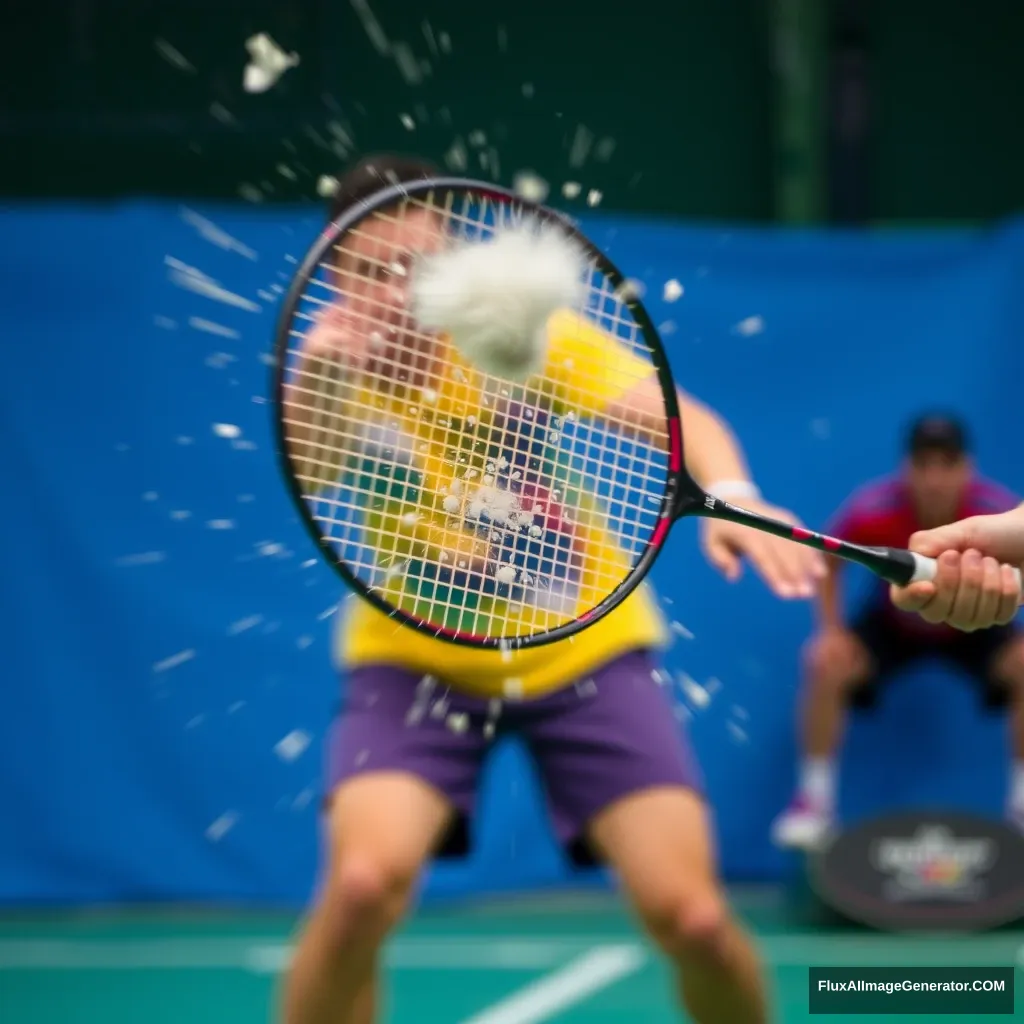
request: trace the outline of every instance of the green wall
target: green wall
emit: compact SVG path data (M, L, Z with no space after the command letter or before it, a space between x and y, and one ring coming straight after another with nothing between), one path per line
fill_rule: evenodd
M17 5L20 46L13 39L0 72L4 101L0 116L0 194L20 196L155 194L231 198L247 182L273 201L312 196L318 176L336 171L352 148L416 150L439 159L458 142L470 151L470 170L510 183L515 171L530 167L557 186L570 179L603 192L606 207L700 219L767 220L779 195L791 218L821 206L812 169L821 166L806 141L820 137L799 112L813 117L815 103L773 81L770 62L780 34L771 9L810 10L828 0L643 0L615 5L579 0L523 0L511 5L464 0L255 0L22 0ZM871 37L872 99L871 188L875 221L980 219L1001 216L1024 208L1024 0L864 0ZM268 94L250 97L240 89L246 37L263 29L301 55L303 63ZM176 69L156 50L158 38L172 43L195 70ZM389 48L379 53L359 16L370 9ZM776 173L787 172L799 191L775 188ZM408 82L399 63L416 67L418 81ZM485 146L470 146L474 131L486 137ZM416 121L411 132L399 120L403 112Z
M618 5L569 0L526 0L506 7L455 0L372 0L372 10L393 48L388 56L377 52L350 1L192 0L104 4L79 1L77 22L34 9L53 51L69 54L58 66L43 67L28 49L13 54L19 86L11 119L28 158L0 169L0 190L46 196L60 190L95 196L128 192L232 196L242 182L269 182L277 199L309 194L318 175L338 168L331 123L364 150L398 147L441 158L459 139L468 149L470 133L484 132L489 170L497 157L500 180L510 182L514 171L529 167L557 185L569 179L602 191L612 207L692 217L759 220L771 216L770 89L764 6L759 0L712 0ZM246 35L265 28L303 59L272 94L246 96L240 86ZM171 42L197 70L183 73L158 55L154 39ZM410 85L393 53L413 54L423 79ZM226 126L209 113L215 101L238 120ZM299 177L292 183L275 169L282 161ZM399 122L404 112L418 125L410 132ZM480 172L480 151L475 151L470 166Z
M876 220L948 220L993 218L1024 209L1024 0L874 0L869 18L874 39L875 144L873 151L873 184Z

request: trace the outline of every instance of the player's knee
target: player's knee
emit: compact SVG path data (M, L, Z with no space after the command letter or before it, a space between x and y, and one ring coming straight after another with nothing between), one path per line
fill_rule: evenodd
M857 666L850 663L849 658L841 658L825 644L812 641L804 650L804 664L807 683L811 689L842 695L852 686L858 675Z
M339 858L332 868L321 902L331 945L344 949L357 941L363 944L378 944L400 920L410 900L415 881L414 874L388 865L385 861L364 855L347 855Z
M1024 695L1024 642L1015 642L1010 644L996 657L993 667L995 676L1005 683L1006 687L1014 697L1019 698Z
M645 914L646 922L652 937L668 956L680 963L703 963L725 959L732 919L721 896L712 890L677 896L665 901Z

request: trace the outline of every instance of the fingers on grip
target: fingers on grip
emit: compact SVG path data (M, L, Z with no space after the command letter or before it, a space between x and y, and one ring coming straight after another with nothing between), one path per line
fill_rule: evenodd
M915 570L911 582L930 582L935 579L938 569L938 560L936 559L914 553ZM1020 589L1022 584L1021 569L1013 566L1012 570L1017 585Z

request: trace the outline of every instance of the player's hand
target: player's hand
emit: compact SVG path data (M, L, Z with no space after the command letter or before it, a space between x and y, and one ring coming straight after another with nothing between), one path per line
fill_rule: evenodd
M321 312L316 324L310 331L303 343L303 351L310 358L336 363L353 370L363 368L370 358L371 337L365 323L360 321L352 312L340 305L332 305Z
M782 598L810 598L816 593L819 581L826 575L826 564L820 552L741 525L721 520L703 519L701 535L702 546L708 561L732 582L741 576L743 558L748 559L774 593ZM759 500L743 502L749 510L799 526L798 519L791 513Z
M928 622L948 624L967 632L1010 622L1022 600L1021 589L1010 566L1021 566L1024 561L1024 507L997 515L974 517L940 528L915 534L908 543L911 551L938 558L938 571L935 580L902 588L891 588L893 603L903 610L916 613Z

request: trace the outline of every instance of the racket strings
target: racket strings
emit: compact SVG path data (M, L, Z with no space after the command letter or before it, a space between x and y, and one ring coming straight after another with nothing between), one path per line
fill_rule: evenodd
M351 514L358 511L360 503L334 499L333 503L337 505L346 506L350 515L346 517L346 522L351 522ZM388 561L388 566L393 566L397 564L400 557L407 553L396 550L392 552L392 556ZM607 579L607 586L612 587L620 581L617 578L618 570ZM361 561L359 565L359 569L372 569L372 563ZM362 438L353 433L349 433L349 438L351 442L358 443ZM598 580L598 586L605 586L605 580ZM553 552L545 550L544 555L549 557ZM576 527L571 525L570 532L576 533ZM338 539L332 531L330 535L332 539ZM492 531L491 539L497 539ZM492 469L489 464L485 469ZM558 497L557 491L553 497ZM378 502L378 506L382 503Z
M588 267L591 304L590 312L600 325L623 340L628 340L632 347L646 356L650 351L642 339L642 334L626 303L628 289L614 288L592 261ZM404 201L398 213L381 211L374 214L374 219L384 224L401 225L409 208L442 213L450 223L460 225L463 230L452 237L458 242L471 241L468 228L482 229L487 219L474 218L450 209L450 192L448 205L439 208L433 201L410 197ZM368 252L360 254L360 260L380 271L403 276L405 269L402 258L410 254L398 252L376 257ZM482 201L485 210L491 207L497 208L498 225L488 234L521 223L522 217L509 207L498 207L485 197ZM352 294L355 290L324 282L323 287L331 295L325 299L312 298L314 305L330 308L335 300ZM346 232L344 244L363 239L372 245L378 242L371 230L355 226ZM366 274L335 264L335 274L358 283L367 281ZM389 313L402 314L407 310L398 303L384 305ZM336 255L343 252L342 241L333 246ZM309 314L297 313L298 318L307 318ZM419 331L419 337L430 338L427 334ZM600 276L600 281L594 284L594 276Z
M482 617L490 635L525 636L548 631L578 617L618 587L645 548L656 523L667 476L667 459L660 445L639 442L638 419L627 408L596 423L582 410L608 387L603 366L568 366L555 377L538 374L525 389L451 360L430 363L437 336L415 328L400 290L408 280L408 253L399 239L414 210L438 215L448 241L484 240L517 218L513 209L476 196L447 191L439 204L435 195L403 202L346 232L310 279L290 329L286 369L289 397L284 410L286 427L310 427L292 467L324 541L366 586L379 589L387 600L431 622L462 630ZM651 366L649 347L622 297L593 261L586 277L586 302L575 311ZM377 331L383 339L370 364L349 371L330 359L311 359L306 352L312 335L340 308L363 330ZM620 372L622 392L640 383L650 372Z
M621 289L614 289L592 261L588 268L588 293L591 297L590 307L587 311L598 325L620 340L628 342L630 348L647 356L648 352L638 325L628 312ZM368 321L365 326L389 329L391 325L380 320L382 315L409 320L402 325L403 333L422 347L431 346L437 338L431 333L416 330L403 298L376 297L375 304L380 315L376 318L363 316L356 310L352 316ZM318 282L326 296L308 296L316 312L297 311L296 319L315 325L319 324L323 315L336 307L338 301L360 295L357 287L344 287L328 281ZM390 272L398 261L393 253L387 258L376 257L362 253L359 261ZM334 264L333 274L358 285L367 282L367 276ZM590 384L597 384L600 378L585 367L573 367L574 375ZM635 417L606 417L612 425L636 428ZM347 239L359 238L377 242L371 232L354 228L345 234ZM385 223L400 224L403 219L399 216L380 213L375 215ZM304 339L306 333L293 329L292 334L298 340ZM645 374L638 374L629 382L638 384L645 378ZM427 209L429 204L408 200L409 204ZM378 374L378 380L383 386L388 383L383 374ZM334 246L335 254L343 252L341 244ZM591 389L584 386L578 389L584 394ZM470 223L469 218L461 217L461 222Z

